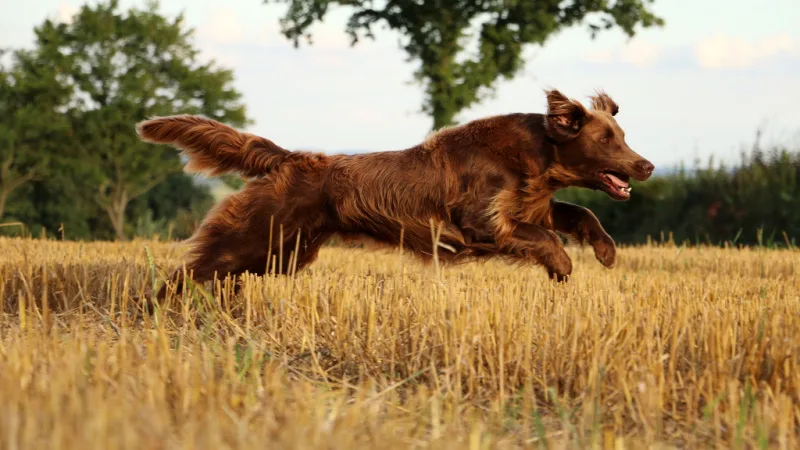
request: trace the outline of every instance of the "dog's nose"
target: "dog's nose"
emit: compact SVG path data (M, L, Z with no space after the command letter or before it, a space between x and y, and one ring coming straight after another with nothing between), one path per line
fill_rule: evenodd
M642 160L637 163L637 168L640 172L641 173L647 177L651 175L654 170L654 165L648 161L646 160Z

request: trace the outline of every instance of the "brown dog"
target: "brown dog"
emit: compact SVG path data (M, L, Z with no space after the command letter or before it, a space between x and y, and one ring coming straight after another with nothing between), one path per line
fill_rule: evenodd
M151 119L137 124L137 132L143 141L175 145L189 158L186 170L217 175L234 171L251 179L243 189L214 207L190 241L194 244L186 268L198 283L219 276L270 271L285 274L294 266L298 271L314 261L321 246L333 235L348 237L364 236L392 246L401 246L424 259L431 259L433 247L430 219L441 229L439 259L447 263L499 256L544 266L552 278L564 281L572 272L572 263L555 231L592 245L599 262L610 268L615 261L615 244L589 209L553 200L553 192L571 185L602 190L617 201L630 198L629 178L648 180L655 166L630 149L615 118L619 107L602 91L593 97L591 110L552 89L547 94L547 114L517 113L485 118L435 132L422 143L406 150L331 156L302 152L291 152L262 137L244 133L205 117L182 115ZM180 287L183 272L178 270L172 279ZM166 295L166 284L157 297Z

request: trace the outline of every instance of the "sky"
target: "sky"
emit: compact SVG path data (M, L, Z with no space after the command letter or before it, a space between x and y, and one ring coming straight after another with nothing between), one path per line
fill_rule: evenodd
M598 88L606 90L621 107L617 119L625 130L629 146L662 169L700 159L704 164L712 154L716 160L738 162L740 151L751 146L759 128L764 130L763 142L800 146L800 115L796 111L800 95L800 7L795 0L768 0L757 7L751 0L656 0L653 10L667 22L664 27L639 30L632 40L618 30L607 31L592 40L583 26L564 30L541 47L527 48L525 70L511 81L498 81L495 97L462 112L457 119L462 122L491 115L519 112L545 112L543 88L554 87L588 105L588 96ZM297 49L281 35L279 22L286 5L266 5L260 0L160 0L160 12L170 16L183 12L202 55L234 70L236 87L241 91L254 124L246 128L287 148L320 151L328 153L392 150L414 146L430 132L431 118L419 113L423 88L411 82L414 68L398 45L399 35L389 30L378 32L376 42L364 41L352 48L344 31L348 9L333 9L323 24L313 26L314 44ZM34 27L47 18L67 21L83 2L76 0L29 0L0 6L0 47L31 47ZM145 1L121 0L122 7L147 5Z

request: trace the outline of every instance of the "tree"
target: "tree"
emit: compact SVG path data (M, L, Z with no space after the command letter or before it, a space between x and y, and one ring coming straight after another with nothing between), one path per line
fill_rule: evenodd
M53 143L63 139L68 131L68 123L63 116L56 111L56 105L65 98L66 91L57 85L53 68L40 64L30 58L27 53L20 51L14 53L10 67L0 64L0 220L5 213L6 203L12 193L24 185L43 176L53 148ZM0 51L0 58L4 55Z
M432 116L434 129L453 123L456 114L492 94L495 82L500 77L512 79L523 66L522 51L526 44L544 45L549 37L561 30L589 19L588 28L593 39L599 31L620 27L629 37L634 35L636 26L648 27L664 23L646 7L652 0L602 0L505 0L392 0L384 2L369 0L263 0L267 3L288 3L288 10L280 21L283 34L297 46L303 36L311 44L310 26L324 18L330 7L336 5L350 7L353 11L346 28L353 46L362 38L374 39L373 28L379 24L401 33L405 37L401 45L408 55L409 61L416 61L419 65L413 77L424 86L425 95L421 111ZM469 43L475 47L475 51L468 51Z
M201 63L190 39L194 30L184 28L182 15L170 20L158 14L158 4L153 1L143 8L120 11L117 0L112 0L92 6L84 5L68 24L47 20L35 29L37 58L55 68L60 85L68 89L69 96L63 107L73 122L74 138L69 145L76 145L90 160L75 162L84 168L92 167L92 174L87 176L93 185L95 201L106 212L118 240L125 237L126 207L134 199L144 194L171 174L181 171L181 163L177 152L165 146L155 146L141 142L135 134L134 123L149 117L181 113L200 114L238 126L248 123L240 93L233 88L233 71L217 67L214 61Z

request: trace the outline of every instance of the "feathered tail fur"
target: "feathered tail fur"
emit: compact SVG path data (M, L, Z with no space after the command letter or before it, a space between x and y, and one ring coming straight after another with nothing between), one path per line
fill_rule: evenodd
M138 123L135 128L141 140L147 142L173 145L189 158L185 171L192 172L204 172L211 176L215 176L236 171L246 177L257 177L265 175L276 169L291 152L264 138L240 131L212 119L195 115L176 115L164 117L158 117Z

